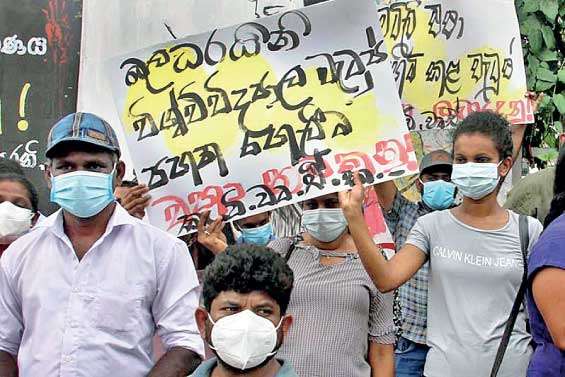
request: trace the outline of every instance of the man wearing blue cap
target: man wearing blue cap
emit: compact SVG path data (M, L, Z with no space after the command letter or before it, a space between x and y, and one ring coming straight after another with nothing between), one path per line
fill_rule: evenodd
M185 243L129 215L115 200L113 193L124 175L125 165L119 160L120 151L116 137L108 123L93 114L77 113L66 116L52 128L47 141L48 174L52 201L58 204L62 209L46 219L31 232L15 241L6 251L0 261L0 376L16 375L16 357L20 376L77 376L100 377L175 376L188 374L197 366L204 351L194 316L198 303L198 279ZM154 367L152 360L152 338L155 332L161 337L167 352Z

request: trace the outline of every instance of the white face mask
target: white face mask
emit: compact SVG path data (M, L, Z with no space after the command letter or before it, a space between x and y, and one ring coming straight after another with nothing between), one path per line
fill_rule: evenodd
M270 320L259 316L248 309L239 313L221 318L215 323L209 315L210 320L214 325L211 332L211 337L212 345L209 347L214 350L219 358L225 363L238 370L246 370L257 366L264 362L267 358L276 354L275 348L277 344L277 331L282 323L282 319L276 328Z
M344 216L341 208L322 208L321 209L305 210L302 215L302 225L310 235L319 241L328 243L334 241L342 235L346 229L348 225L347 221Z
M8 201L0 202L0 237L15 236L19 236L28 231L31 227L31 222L33 215L31 210L17 206Z
M498 171L498 167L502 162L498 164L494 163L477 163L469 162L464 164L454 164L451 178L452 182L456 185L461 193L466 197L476 200L483 198L493 192L496 188L500 180L500 177Z

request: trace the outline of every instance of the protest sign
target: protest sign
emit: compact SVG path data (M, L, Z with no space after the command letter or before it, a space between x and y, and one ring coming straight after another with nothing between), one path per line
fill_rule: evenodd
M82 37L77 110L97 114L107 121L115 130L122 149L122 159L126 165L128 179L132 178L132 163L114 104L110 85L107 81L104 69L104 62L127 51L132 51L179 38L252 20L257 18L271 15L297 7L298 0L118 0L82 0L83 9L82 18Z
M533 123L533 102L525 98L526 82L519 29L513 0L486 0L478 1L456 0L408 1L396 1L378 6L378 17L391 59L393 71L403 103L409 130L441 129L455 125L457 121L474 111L489 109L505 115L512 124Z
M52 125L65 115L75 111L79 60L81 25L81 3L76 1L54 0L21 0L0 2L0 157L17 161L38 191L40 210L43 214L49 214L57 208L49 201L49 190L45 182L44 173L41 168L45 160L45 151L47 136Z
M108 65L114 96L136 171L141 180L149 185L153 198L147 214L152 223L177 235L193 231L197 212L211 210L229 221L351 187L351 170L359 170L366 184L393 179L417 172L417 163L394 82L383 39L375 20L376 8L372 0L346 1L334 1L180 39L148 48L111 60Z

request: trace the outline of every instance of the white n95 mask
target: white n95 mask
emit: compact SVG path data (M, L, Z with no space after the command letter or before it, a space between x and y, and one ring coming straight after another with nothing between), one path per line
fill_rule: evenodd
M9 201L5 201L0 204L0 237L14 236L18 236L28 231L31 227L31 223L33 216L32 210L17 206Z
M214 325L211 332L211 339L212 343L209 347L214 350L219 358L225 363L238 370L244 370L256 367L265 361L267 358L276 354L275 349L277 345L277 332L282 322L282 318L276 328L271 321L256 314L249 310L246 310L239 313L221 318L215 323L209 315L210 322Z

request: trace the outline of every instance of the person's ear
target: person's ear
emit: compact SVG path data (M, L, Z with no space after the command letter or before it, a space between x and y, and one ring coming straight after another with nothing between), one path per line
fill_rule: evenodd
M198 328L202 338L206 340L206 323L208 319L208 313L204 308L198 307L195 312L195 317Z
M284 337L286 337L293 323L293 319L292 315L288 314L283 318L281 325L282 330Z
M43 172L44 178L44 179L46 182L49 189L51 189L52 185L51 182L52 174L51 169L51 165L50 163L44 165L45 168Z
M116 186L120 186L122 183L122 182L124 175L125 177L126 167L124 162L120 160L117 164L115 170L116 170L115 177L115 184Z
M416 180L415 184L417 189L419 193L423 193L423 184L420 177Z
M513 161L511 157L506 157L500 164L499 168L499 173L501 177L506 177L512 169Z

